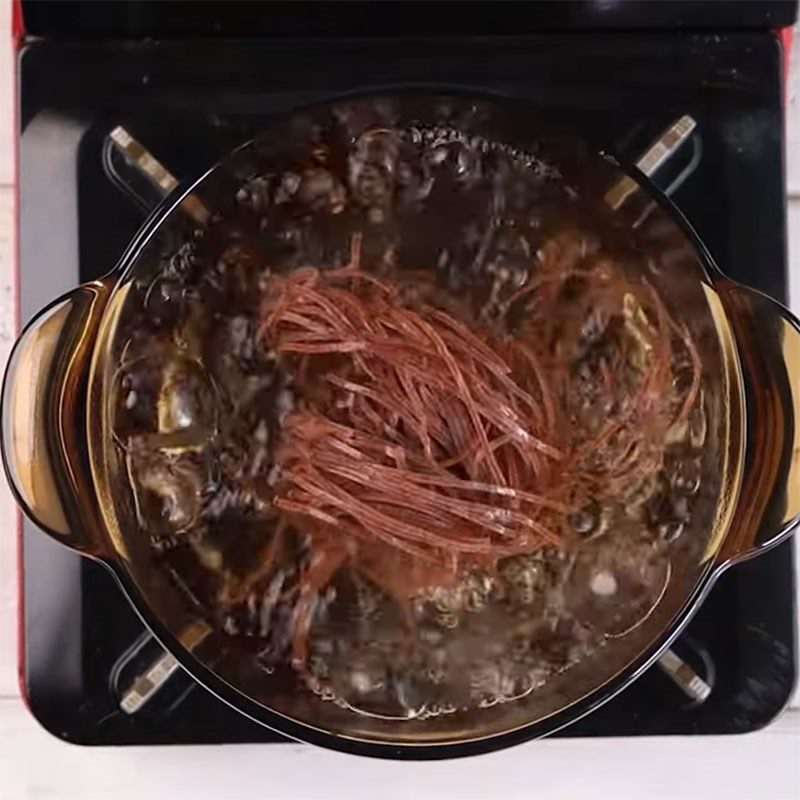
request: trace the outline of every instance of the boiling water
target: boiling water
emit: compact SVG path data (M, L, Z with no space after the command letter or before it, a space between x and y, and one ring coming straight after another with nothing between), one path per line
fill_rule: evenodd
M292 669L309 690L360 713L392 718L427 717L518 699L644 622L666 591L676 560L694 558L703 543L690 535L693 507L707 479L701 456L707 433L705 403L701 392L686 419L668 431L656 465L626 494L614 500L593 498L568 516L569 542L501 559L489 569L465 571L453 585L422 587L411 600L408 620L394 598L357 571L344 566L314 600L305 662L291 664L292 625L299 576L309 563L309 540L295 520L280 567L267 557L280 517L273 505L283 479L276 457L286 417L307 402L297 385L294 361L276 355L259 336L262 293L272 277L306 266L332 269L350 261L354 234L361 238L361 268L400 285L407 305L431 304L498 336L537 336L527 323L532 308L513 299L539 279L546 245L569 230L575 270L593 259L613 260L626 273L642 268L635 255L603 240L577 190L550 164L517 149L465 134L456 126L392 125L391 111L375 113L356 105L335 109L320 123L300 125L295 142L280 153L256 147L248 170L227 194L201 198L213 211L209 223L170 243L157 266L137 282L126 304L116 391L115 437L126 463L139 526L165 569L210 622L262 665L266 682L274 671ZM588 317L581 329L581 357L574 360L567 417L599 426L611 409L603 407L600 372L611 322ZM687 354L676 353L671 364L676 402L687 393L689 381Z

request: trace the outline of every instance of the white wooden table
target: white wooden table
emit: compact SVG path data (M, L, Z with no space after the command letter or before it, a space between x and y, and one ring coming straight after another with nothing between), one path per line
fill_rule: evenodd
M5 484L0 480L0 800L71 798L85 800L172 798L235 800L242 798L352 798L456 798L460 799L515 798L605 798L647 800L689 798L746 798L799 800L800 796L800 708L794 707L763 732L735 737L687 737L542 741L470 761L424 764L379 762L338 755L299 745L130 748L88 749L64 744L43 731L28 714L19 696L16 673L16 511ZM9 0L0 0L0 364L4 364L14 333L12 295L13 269L12 68ZM791 245L791 293L795 310L800 310L800 51L798 34L791 80L788 161Z

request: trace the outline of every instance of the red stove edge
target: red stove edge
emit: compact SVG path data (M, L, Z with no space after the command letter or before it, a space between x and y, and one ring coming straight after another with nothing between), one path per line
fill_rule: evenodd
M19 275L20 271L19 218L20 198L19 166L20 126L19 108L20 104L18 72L18 53L24 42L25 32L21 0L12 0L11 19L12 44L9 67L14 77L12 92L13 103L12 116L13 135L12 172L14 210L13 217L15 227L12 248L12 282L11 291L14 314L14 331L17 336L20 329ZM21 509L16 505L17 572L17 678L20 695L28 710L34 716L30 705L25 678L24 598L23 583L23 519Z
M12 92L13 103L12 116L13 135L12 172L14 210L13 217L15 227L12 248L12 282L11 291L14 314L14 331L17 336L20 330L19 276L20 272L19 216L20 202L19 159L20 135L18 61L18 53L24 42L25 32L21 0L12 0L11 25L12 44L9 67L14 77ZM25 679L24 599L23 582L23 519L21 509L16 505L17 571L17 679L21 698L32 715Z

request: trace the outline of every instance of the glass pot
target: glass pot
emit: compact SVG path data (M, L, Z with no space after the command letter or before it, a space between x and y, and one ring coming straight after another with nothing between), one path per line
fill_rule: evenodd
M624 168L585 142L555 132L531 109L510 99L398 91L344 100L302 111L275 124L193 182L168 196L130 244L116 267L103 279L80 286L42 310L24 329L13 349L3 387L2 450L9 481L24 512L50 537L108 567L157 638L196 680L245 715L290 737L349 752L399 758L437 758L480 753L551 733L595 709L646 670L675 639L723 570L783 542L800 516L800 324L780 303L727 279L677 209L639 171ZM305 159L322 132L339 142L347 160L373 135L394 131L408 144L441 149L440 160L467 172L483 159L503 160L539 172L545 185L567 187L607 237L629 239L672 313L692 331L703 363L704 416L697 434L705 473L715 476L715 497L692 518L687 534L703 542L689 561L677 566L657 605L633 631L610 638L600 654L573 665L518 701L426 719L391 720L362 716L325 701L284 677L268 676L220 630L211 628L159 563L137 523L123 457L113 431L120 397L117 377L126 346L121 333L140 310L142 293L169 259L222 209L232 208L242 187L268 172L276 161ZM423 202L398 226L400 235L427 237L431 256L456 235L450 219L472 212L452 203L457 187ZM356 216L355 226L367 237L385 222ZM336 219L323 236L342 237ZM357 190L352 184L342 190L342 203Z

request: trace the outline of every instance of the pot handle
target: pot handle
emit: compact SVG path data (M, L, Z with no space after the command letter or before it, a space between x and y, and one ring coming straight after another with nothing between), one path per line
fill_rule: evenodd
M742 369L745 390L746 432L745 460L741 490L728 534L717 555L718 563L726 563L744 560L777 545L788 537L800 521L800 321L780 303L757 291L728 281L724 281L714 287L719 291L734 332Z
M85 436L86 388L90 362L98 326L110 287L101 280L83 285L60 298L38 313L21 334L14 345L5 374L2 397L2 455L9 483L25 513L40 527L65 545L87 554L101 555L103 550L91 489L92 485Z

